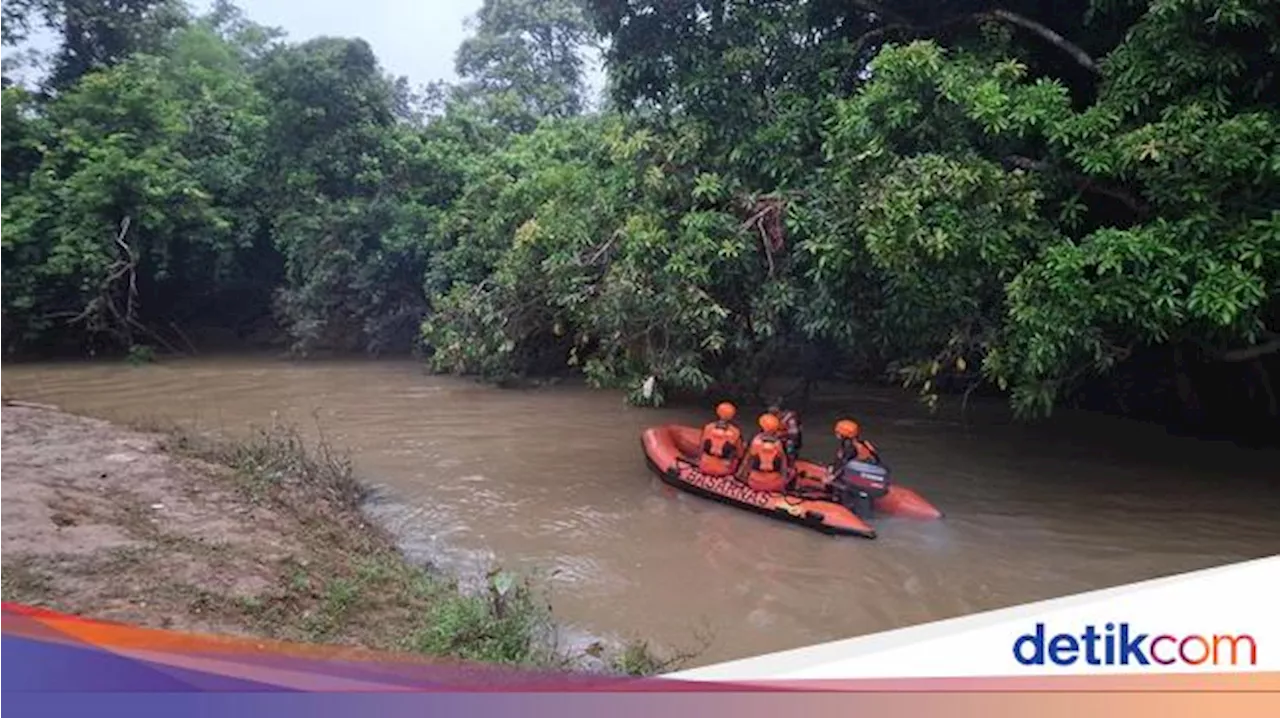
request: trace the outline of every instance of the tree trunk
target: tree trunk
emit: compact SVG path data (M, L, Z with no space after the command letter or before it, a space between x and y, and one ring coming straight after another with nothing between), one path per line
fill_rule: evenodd
M1251 366L1258 379L1258 383L1264 395L1267 405L1267 417L1273 420L1280 417L1280 405L1273 387L1268 370L1264 364L1260 359L1255 358L1251 363Z
M1175 384L1179 401L1179 413L1182 420L1189 423L1197 423L1202 409L1182 346L1176 346L1173 351L1173 357L1175 376Z

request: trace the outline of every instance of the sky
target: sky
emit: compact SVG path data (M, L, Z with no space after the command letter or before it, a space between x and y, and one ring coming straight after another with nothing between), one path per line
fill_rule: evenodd
M237 0L249 19L261 24L283 28L291 41L302 41L321 35L364 38L371 45L385 69L398 76L407 76L415 87L436 80L456 81L453 65L455 51L469 34L465 22L481 8L481 0ZM212 2L188 2L192 6L203 13Z
M407 76L414 88L438 80L455 81L454 56L462 41L471 34L467 22L481 8L481 0L234 0L248 18L257 23L284 29L289 41L298 42L322 35L363 38L370 44L385 70L397 76ZM603 76L596 58L589 60L589 83L593 94L603 86ZM53 46L53 35L42 31L31 45L47 50ZM187 0L187 4L202 14L213 4L210 0Z

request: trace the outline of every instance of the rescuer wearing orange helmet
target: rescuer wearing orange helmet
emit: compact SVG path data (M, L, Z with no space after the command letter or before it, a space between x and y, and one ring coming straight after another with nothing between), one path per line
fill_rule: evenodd
M871 463L880 463L879 455L874 445L869 441L862 438L860 426L856 421L849 419L840 419L835 426L835 434L839 440L834 470L838 472L848 462L854 460Z
M741 430L733 421L736 415L736 408L732 403L722 402L716 408L717 419L703 426L700 445L701 449L698 467L701 472L710 475L719 476L732 475L736 471L739 459L743 456L744 450Z
M785 441L781 434L782 425L778 417L769 412L759 416L758 422L760 430L752 440L747 450L744 465L747 486L757 491L780 492L786 487L790 476L790 463L786 451Z
M835 500L861 517L868 517L872 512L875 501L887 495L889 489L887 472L869 466L882 467L876 447L861 437L861 430L857 422L850 419L842 419L835 424L835 433L840 442L836 455L835 465L831 467L831 489Z

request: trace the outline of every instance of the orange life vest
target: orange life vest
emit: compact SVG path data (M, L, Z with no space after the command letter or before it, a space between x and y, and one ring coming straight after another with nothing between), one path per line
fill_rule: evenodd
M755 436L747 452L747 482L750 487L759 491L782 491L787 484L788 470L784 444L777 436L763 432Z
M879 462L878 453L875 447L870 441L860 439L841 439L840 446L837 458L837 469L847 461L854 460L865 462Z
M734 473L742 449L741 432L732 422L716 421L705 425L702 432L701 453L699 460L699 470L705 474L722 476Z
M878 450L870 441L861 439L855 439L855 443L858 451L857 457L859 461L870 462L879 462Z

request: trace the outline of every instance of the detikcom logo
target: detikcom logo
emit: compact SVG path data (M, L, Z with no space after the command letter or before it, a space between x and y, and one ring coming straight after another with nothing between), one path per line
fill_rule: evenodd
M1018 637L1011 646L1015 659L1023 665L1046 665L1070 666L1079 662L1089 665L1170 665L1176 663L1191 665L1235 666L1240 665L1253 666L1257 664L1257 644L1250 634L1176 635L1166 633L1154 636L1133 629L1128 622L1108 623L1100 631L1092 624L1086 625L1080 634L1058 633L1048 637L1044 623L1036 623L1034 631Z

